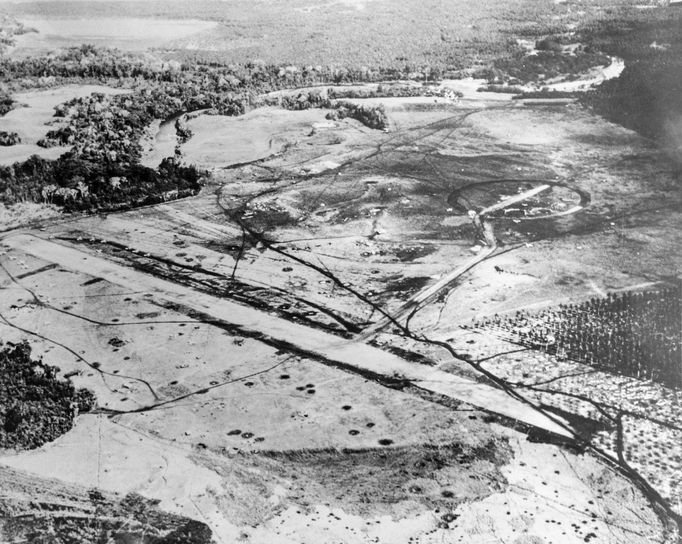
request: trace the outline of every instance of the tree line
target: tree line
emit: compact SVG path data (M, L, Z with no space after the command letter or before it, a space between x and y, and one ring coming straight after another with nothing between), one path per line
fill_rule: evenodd
M164 159L157 170L139 164L110 161L89 160L78 156L73 152L68 152L54 161L43 159L35 155L24 161L8 166L0 166L0 200L9 204L25 201L50 203L62 206L67 211L111 210L149 204L191 195L200 189L201 172L194 167L180 164L171 158Z
M166 120L187 112L203 109L222 115L239 115L261 102L256 98L266 91L332 80L371 79L379 75L366 69L335 71L318 67L298 68L252 63L242 66L222 66L202 65L191 67L179 63L158 61L85 45L69 49L56 56L20 59L0 59L0 82L29 86L48 77L55 84L70 79L96 78L106 83L110 79L130 78L131 93L110 96L99 93L69 101L56 107L55 115L66 120L66 125L50 131L38 142L42 147L69 146L72 150L54 162L35 157L21 163L0 168L0 198L7 203L30 200L58 204L69 210L110 209L192 194L200 188L200 172L192 167L182 166L170 158L156 171L139 165L142 150L140 142L146 128L156 119ZM352 117L373 128L384 128L388 122L383 108L362 107L348 102L332 102L325 100L297 104L302 107L331 107L338 118ZM0 107L12 108L11 96L3 100L0 96ZM9 145L13 137L8 134L4 139ZM181 130L180 136L187 139L190 135ZM295 110L296 103L284 105Z

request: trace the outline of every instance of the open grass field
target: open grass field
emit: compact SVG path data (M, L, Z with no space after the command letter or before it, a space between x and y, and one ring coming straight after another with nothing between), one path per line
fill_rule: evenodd
M308 135L314 123L325 123L325 110L287 111L279 109L261 108L240 117L214 116L200 116L188 122L188 128L196 135L180 148L187 161L202 168L212 168L252 162L280 153L289 142L296 142Z
M37 32L30 32L19 37L17 45L12 54L17 56L45 54L57 49L89 43L95 45L115 48L125 51L139 51L153 47L161 47L169 43L169 36L173 36L172 40L187 40L190 36L208 31L216 26L214 22L185 19L178 20L133 18L129 17L111 18L105 17L84 19L79 17L58 19L26 17L21 22Z

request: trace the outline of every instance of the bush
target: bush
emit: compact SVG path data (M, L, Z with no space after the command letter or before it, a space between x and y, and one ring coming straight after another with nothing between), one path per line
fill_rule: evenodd
M556 38L548 37L537 41L535 46L537 50L544 51L561 52L563 48L560 42Z
M4 116L7 113L12 110L14 106L14 102L10 95L5 92L0 92L0 116Z
M388 127L388 118L382 105L370 107L343 101L345 102L337 102L332 106L336 109L326 117L331 118L342 119L347 117L355 119L359 121L370 128L377 129L384 129Z
M0 131L0 146L12 146L21 143L21 139L16 132L12 132Z

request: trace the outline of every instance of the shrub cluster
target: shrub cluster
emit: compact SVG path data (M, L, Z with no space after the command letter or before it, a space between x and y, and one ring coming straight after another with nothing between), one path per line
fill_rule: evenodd
M334 110L327 115L327 119L336 119L351 118L359 121L369 128L378 129L384 129L388 127L388 118L385 112L383 105L371 106L359 105L351 102L343 101L333 103Z
M86 412L94 406L95 399L91 392L82 389L78 390L68 381L57 378L58 368L31 358L31 349L27 342L16 344L5 344L0 350L0 448L35 448L55 439L72 427L75 416L80 412Z
M0 116L3 116L11 110L12 110L14 106L14 102L12 98L8 93L4 91L0 91Z
M0 131L0 146L12 146L21 143L21 139L16 132L12 132Z
M334 110L327 114L326 118L335 120L347 118L354 118L370 128L377 129L388 128L388 118L382 105L374 106L360 105L344 100L335 100L340 96L345 96L351 98L365 98L369 96L380 96L374 91L367 91L367 93L358 90L338 91L332 88L328 89L322 89L305 90L297 94L290 94L268 98L264 103L270 105L277 105L285 109L298 111L314 108L322 108Z
M51 203L63 206L66 211L106 209L110 210L154 203L195 194L200 188L200 172L195 167L181 165L172 158L164 159L157 170L136 164L85 159L76 155L71 151L54 161L47 160L34 156L23 162L8 166L0 166L0 200L7 203L26 201Z

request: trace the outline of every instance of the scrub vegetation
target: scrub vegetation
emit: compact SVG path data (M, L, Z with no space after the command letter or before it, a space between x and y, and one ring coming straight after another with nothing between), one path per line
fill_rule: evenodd
M70 429L77 414L89 411L94 407L95 401L94 395L88 390L75 388L71 382L58 376L59 369L32 358L30 345L26 342L15 345L6 344L0 348L0 447L4 448L31 449L53 440Z

